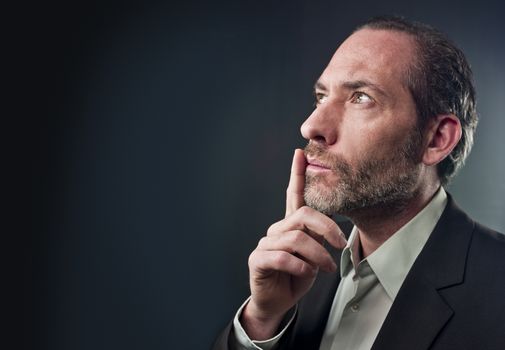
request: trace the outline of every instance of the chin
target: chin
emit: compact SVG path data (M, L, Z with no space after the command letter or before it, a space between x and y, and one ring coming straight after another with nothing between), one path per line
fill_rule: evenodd
M306 187L304 194L304 198L306 205L322 213L327 215L331 215L336 213L335 209L338 209L339 205L338 204L339 200L335 194L335 190L328 188L322 184L316 184L318 185Z

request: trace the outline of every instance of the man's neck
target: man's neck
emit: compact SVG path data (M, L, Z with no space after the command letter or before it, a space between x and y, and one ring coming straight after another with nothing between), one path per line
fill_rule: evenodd
M384 207L368 209L359 213L352 213L349 217L358 229L361 248L362 260L371 254L396 232L413 218L431 201L438 189L438 187L429 190L421 191L399 208Z

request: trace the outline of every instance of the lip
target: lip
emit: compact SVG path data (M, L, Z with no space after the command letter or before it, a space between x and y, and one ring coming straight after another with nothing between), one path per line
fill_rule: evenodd
M325 165L321 162L316 159L308 158L307 157L307 161L308 163L307 168L309 168L313 170L332 170L327 166Z

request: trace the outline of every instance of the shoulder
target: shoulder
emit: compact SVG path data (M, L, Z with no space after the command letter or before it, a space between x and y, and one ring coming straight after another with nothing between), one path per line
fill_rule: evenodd
M449 236L454 240L464 237L469 240L469 253L480 253L476 258L482 260L491 260L498 259L504 262L505 258L505 234L499 232L483 225L475 220L459 207L450 194L447 192L448 200L446 208L440 220L442 228L446 231L452 231L453 235Z
M442 244L444 258L436 260L434 267L435 273L441 271L445 281L454 282L437 290L453 311L453 315L440 338L440 344L446 344L445 348L496 348L505 331L505 256L505 235L487 227L473 220L453 203L449 203L449 211L446 216L451 218L451 223L445 223L443 234L447 239L436 241ZM502 348L502 342L498 348Z
M470 247L468 254L468 261L470 265L479 263L481 265L482 273L484 273L486 268L491 270L487 271L494 271L497 269L502 270L504 279L505 277L505 234L493 230L479 223L475 222L475 224L472 236Z
M490 244L497 247L499 249L505 249L505 234L494 230L483 225L477 222L475 222L474 234L475 238L485 244Z

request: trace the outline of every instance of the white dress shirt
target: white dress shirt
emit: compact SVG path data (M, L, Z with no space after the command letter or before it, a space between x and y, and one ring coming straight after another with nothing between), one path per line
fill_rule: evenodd
M360 247L358 229L354 227L341 256L340 270L341 278L330 312L319 350L367 350L371 348L395 298L409 271L424 246L445 208L447 201L447 195L441 186L430 203L405 225L396 232L376 250L366 258L360 261L358 252ZM281 332L271 339L260 341L251 340L244 331L239 321L240 314L248 299L238 311L234 319L234 340L237 348L250 350L254 349L267 350L275 349L277 343L291 323L296 311Z

